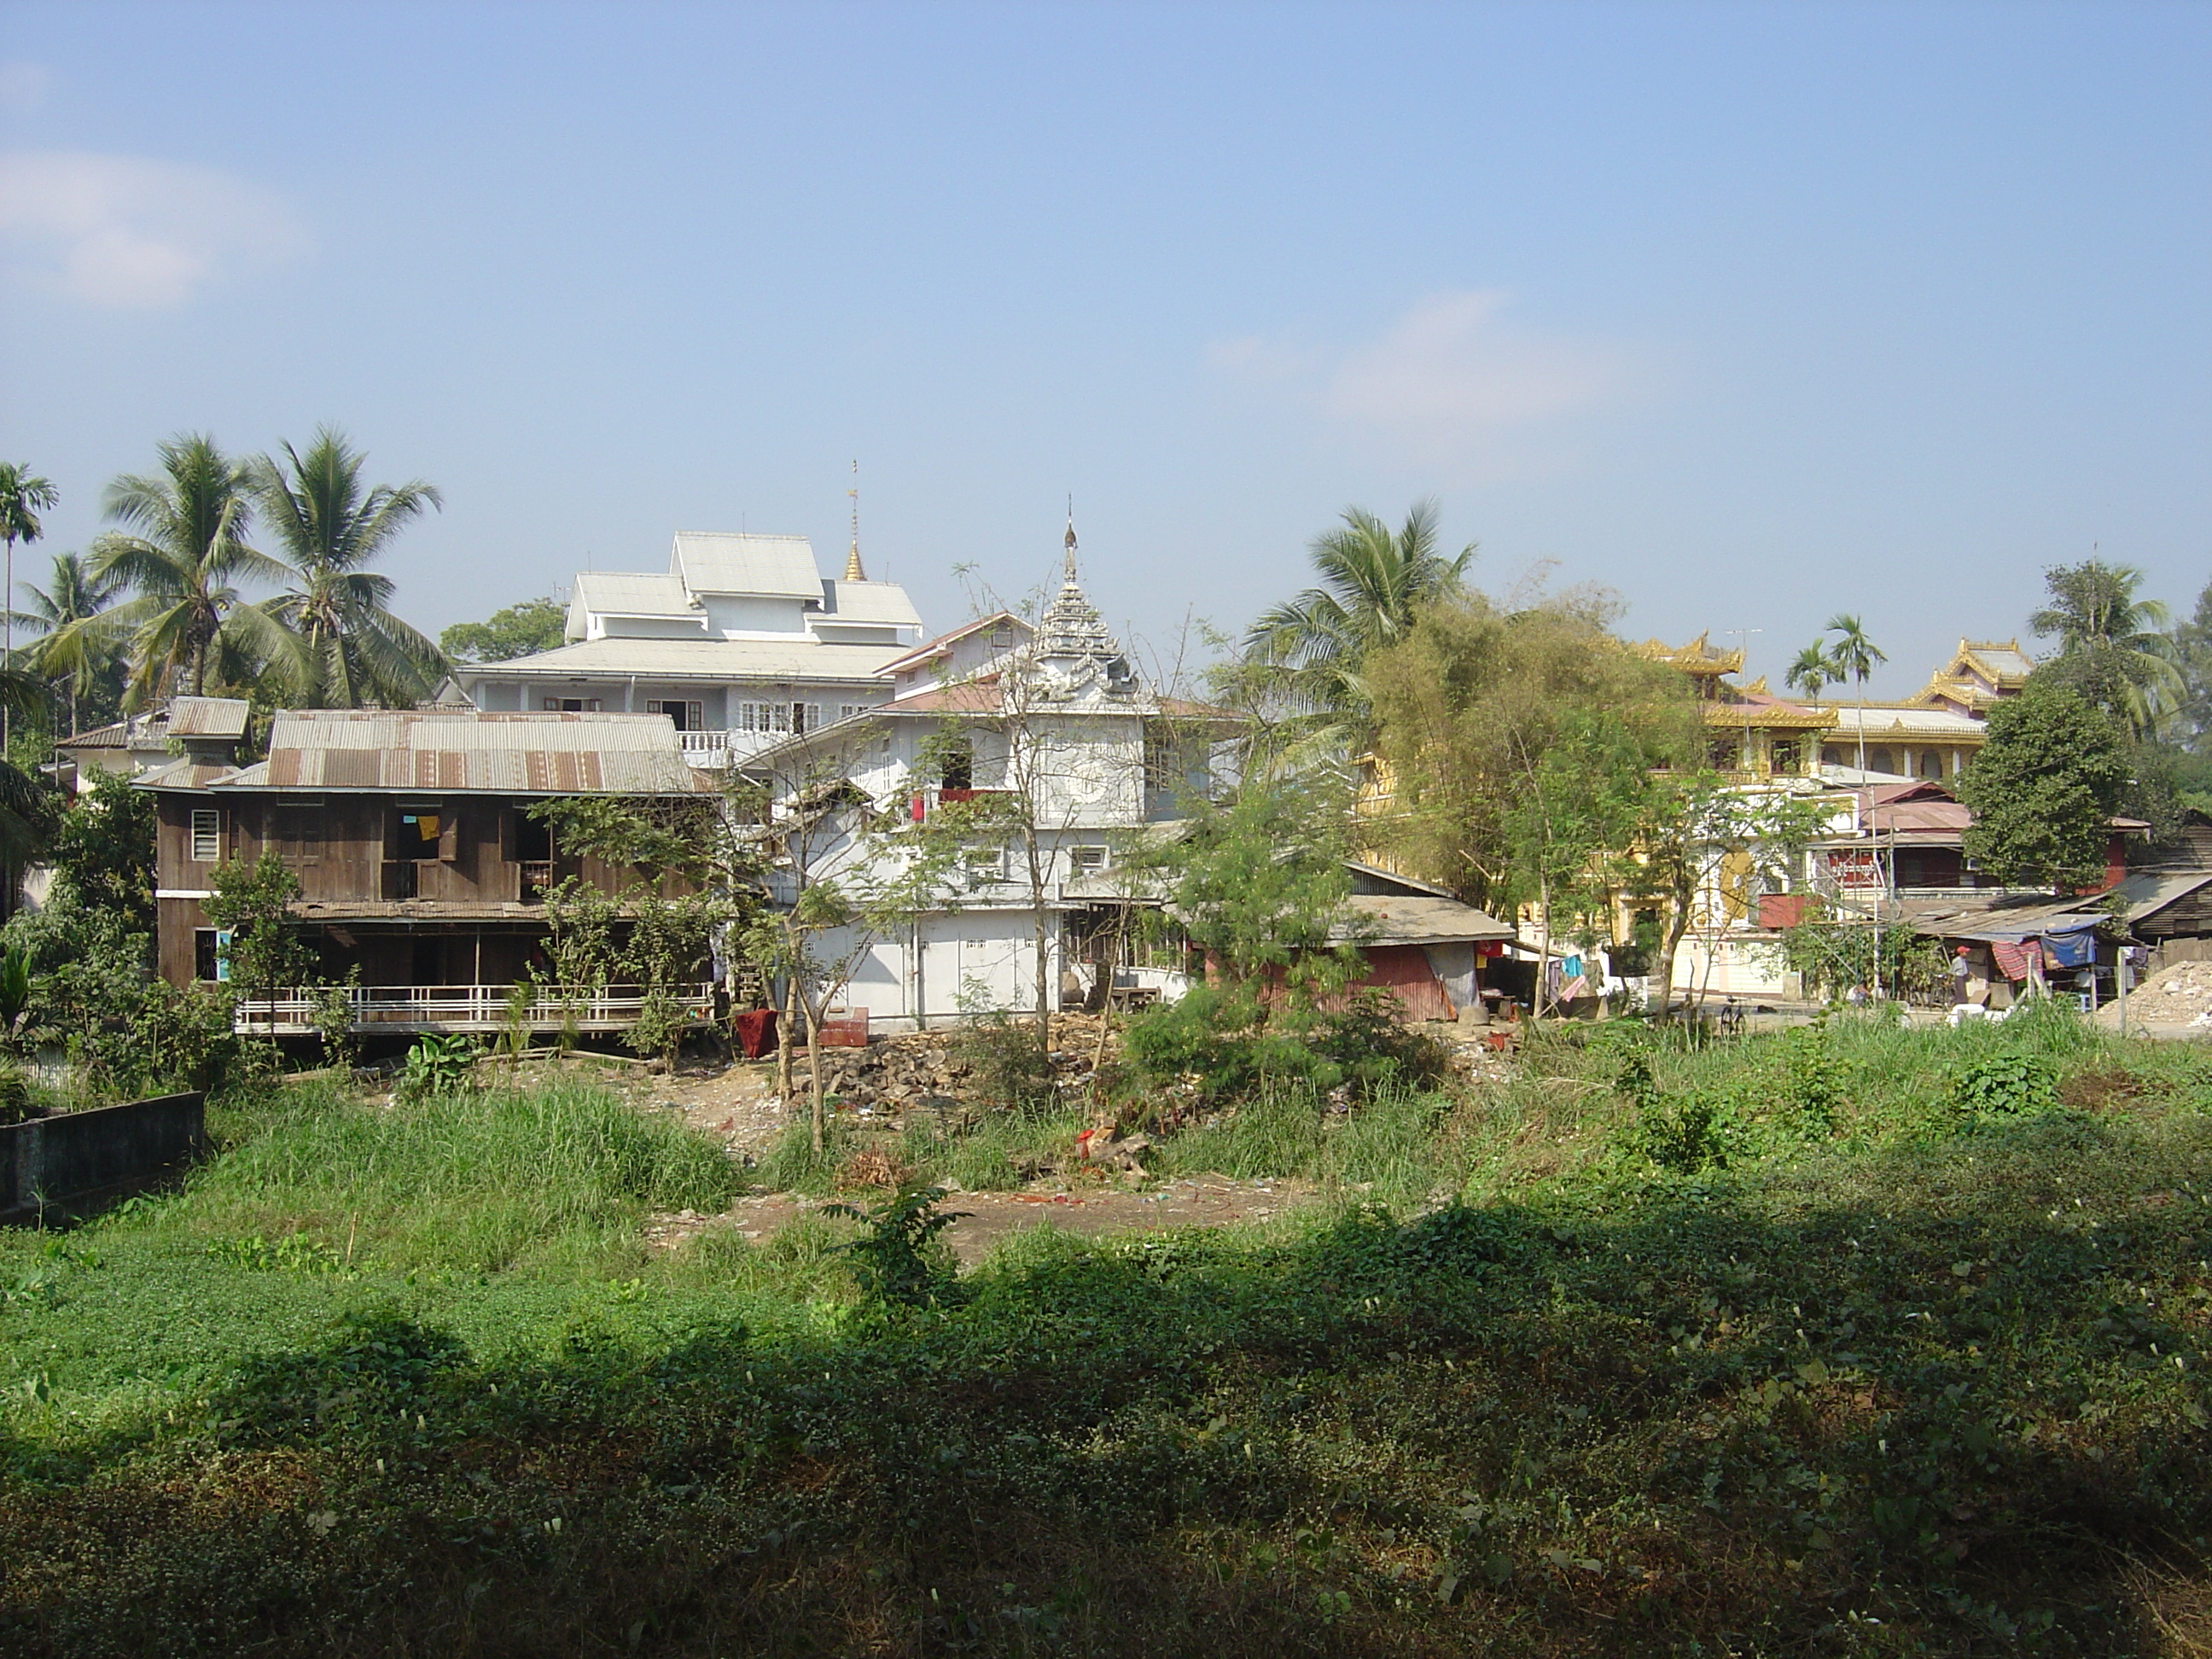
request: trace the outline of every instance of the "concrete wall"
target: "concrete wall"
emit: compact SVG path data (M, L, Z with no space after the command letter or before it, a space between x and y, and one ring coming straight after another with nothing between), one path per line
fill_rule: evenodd
M60 1206L145 1180L187 1160L205 1146L204 1096L195 1091L45 1118L0 1128L0 1220L20 1221L36 1219L42 1207Z

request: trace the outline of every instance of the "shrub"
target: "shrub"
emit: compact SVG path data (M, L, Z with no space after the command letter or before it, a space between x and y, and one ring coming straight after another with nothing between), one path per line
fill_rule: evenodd
M863 1225L863 1236L840 1248L851 1254L857 1263L863 1291L879 1301L902 1306L927 1306L939 1300L951 1279L942 1249L930 1249L938 1233L962 1216L938 1207L947 1194L943 1188L908 1186L879 1206L865 1211L847 1204L824 1206L824 1212L854 1218Z
M953 1057L970 1068L973 1096L981 1104L1027 1115L1048 1109L1057 1103L1056 1073L1033 1028L1014 1024L1003 1012L991 1012L971 1018L955 1036L951 1046Z
M1960 1115L1974 1121L2017 1116L2051 1109L2058 1105L2057 1071L2047 1060L2036 1054L2013 1050L1970 1063L1956 1076L1952 1091L1952 1104Z
M1248 990L1198 986L1176 1003L1155 1008L1133 1020L1124 1040L1124 1056L1139 1085L1153 1092L1180 1083L1190 1084L1202 1101L1218 1102L1246 1096L1267 1081L1305 1083L1319 1092L1341 1091L1363 1100L1388 1086L1423 1086L1443 1076L1448 1058L1443 1047L1401 1023L1395 1001L1388 992L1371 989L1354 994L1341 1008L1326 1012L1282 1010L1270 1018Z

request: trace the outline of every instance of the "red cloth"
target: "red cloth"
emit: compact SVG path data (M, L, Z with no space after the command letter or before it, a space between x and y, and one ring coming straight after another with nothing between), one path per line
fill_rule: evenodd
M2039 965L2040 941L2034 939L2015 943L1993 941L1990 947L1999 972L2008 981L2018 981L2030 978L2035 967Z

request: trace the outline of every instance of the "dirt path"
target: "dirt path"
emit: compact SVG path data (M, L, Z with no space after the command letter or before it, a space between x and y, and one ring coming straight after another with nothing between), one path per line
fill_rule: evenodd
M1085 1237L1263 1221L1316 1201L1317 1194L1304 1183L1287 1181L1243 1182L1214 1177L1169 1181L1150 1193L1103 1188L1071 1191L1037 1187L1012 1192L955 1193L946 1205L962 1216L943 1235L963 1268L977 1265L998 1242L1010 1235L1046 1225ZM721 1216L680 1215L655 1217L645 1231L647 1242L670 1249L702 1233L726 1227L751 1243L763 1241L823 1203L787 1193L740 1197ZM854 1200L865 1207L870 1196L860 1194Z

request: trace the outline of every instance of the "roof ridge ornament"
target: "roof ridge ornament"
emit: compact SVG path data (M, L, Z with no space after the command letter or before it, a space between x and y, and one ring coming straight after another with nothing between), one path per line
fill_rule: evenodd
M858 514L859 491L857 483L858 465L856 459L850 464L854 483L846 491L851 501L851 539L848 559L842 580L850 582L866 581L859 544Z

